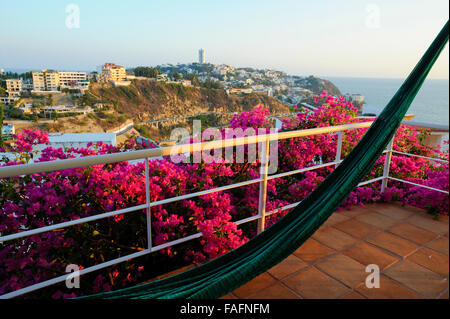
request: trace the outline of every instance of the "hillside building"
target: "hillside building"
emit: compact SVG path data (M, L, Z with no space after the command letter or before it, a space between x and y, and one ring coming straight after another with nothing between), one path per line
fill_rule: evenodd
M127 81L127 76L126 72L125 67L111 63L105 63L102 67L102 74L99 75L99 81L102 82L118 82Z
M206 63L205 51L204 49L200 49L199 52L199 63L202 64Z
M6 91L10 97L13 96L20 96L21 93L23 89L22 84L22 80L20 79L7 79L6 82Z

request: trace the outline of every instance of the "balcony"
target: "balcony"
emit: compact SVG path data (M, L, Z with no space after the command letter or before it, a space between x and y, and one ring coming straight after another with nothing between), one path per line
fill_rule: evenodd
M161 243L154 242L154 228L152 224L152 210L158 206L191 199L205 195L253 185L259 186L258 208L254 215L233 221L238 225L255 222L259 233L264 231L266 218L278 212L295 207L298 203L293 203L271 211L266 211L268 181L328 167L334 167L342 163L343 135L356 130L368 128L372 121L316 128L247 137L161 148L91 156L21 165L0 167L0 178L71 169L127 161L140 161L142 170L138 173L145 185L142 192L143 202L134 202L133 206L107 211L76 219L54 223L13 233L0 234L0 244L48 232L54 232L88 223L96 223L106 219L135 212L144 212L145 225L139 234L143 239L138 251L92 265L80 270L80 276L203 237L201 231ZM232 298L410 298L436 298L448 295L448 219L442 217L438 222L419 209L391 204L371 204L364 208L356 207L349 211L343 210L337 212L302 246L292 255L278 265L226 296ZM218 187L150 201L149 159L163 156L238 146L252 144L261 144L261 159L260 176L255 178ZM336 151L331 161L289 171L273 174L268 174L270 142L315 135L334 136ZM385 190L388 182L405 183L448 195L448 191L439 189L390 176L391 157L399 152L394 150L391 141L385 151L384 168L381 176L364 180L358 186L380 183L381 192ZM0 298L13 298L47 287L64 282L67 278L66 274L5 293ZM381 288L366 290L364 284L366 276L365 267L371 264L377 265L381 272ZM426 158L433 162L449 162L436 158ZM425 158L412 154L405 154L411 157Z

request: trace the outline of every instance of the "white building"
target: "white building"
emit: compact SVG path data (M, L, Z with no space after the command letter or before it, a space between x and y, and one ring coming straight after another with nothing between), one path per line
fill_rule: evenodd
M205 51L204 49L200 49L199 52L199 63L202 64L206 63Z
M351 101L357 103L362 104L360 103L364 103L365 100L363 95L359 94L352 94L351 97Z
M54 70L47 70L46 69L39 71L32 71L33 85L33 90L38 92L43 91L58 91L64 88L86 90L89 85L86 72L61 72Z
M157 77L157 81L168 81L168 77L167 74L161 73L163 74L158 74Z
M62 105L58 105L56 106L46 106L42 108L41 109L42 112L47 113L57 113L61 114L68 113L74 113L85 114L93 112L93 110L90 106L82 107L68 106Z
M60 87L61 89L65 88L74 89L84 90L88 89L89 85L89 79L88 81L86 72L59 72L59 79Z
M0 97L0 102L5 105L13 105L17 100L18 102L19 98L18 96L8 96L6 97Z
M44 144L34 145L33 150L41 151L49 146L55 148L72 148L70 147L79 148L85 148L90 142L94 144L101 142L104 144L109 144L115 146L117 145L115 133L49 133L49 145Z

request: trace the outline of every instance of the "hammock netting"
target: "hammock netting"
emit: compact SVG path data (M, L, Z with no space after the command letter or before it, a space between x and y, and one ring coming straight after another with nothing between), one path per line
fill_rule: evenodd
M449 22L447 22L411 73L360 141L343 161L312 193L276 223L240 247L211 261L171 277L124 289L87 296L81 298L116 298L141 299L162 298L166 299L179 298L218 298L236 289L282 261L299 248L333 213L369 172L394 135L413 100L433 65L449 39Z

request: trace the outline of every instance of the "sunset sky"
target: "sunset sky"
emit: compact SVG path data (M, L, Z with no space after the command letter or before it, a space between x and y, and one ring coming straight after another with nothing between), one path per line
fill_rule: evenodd
M329 0L310 1L288 0L226 0L196 0L146 1L142 0L118 1L113 0L77 1L1 1L0 38L0 68L11 69L29 69L48 68L90 71L107 61L130 67L168 63L187 63L197 61L198 49L205 48L207 62L244 67L271 68L298 75L403 78L408 74L448 19L449 0L399 0L395 1ZM448 45L430 74L431 78L449 78L449 52ZM71 3L79 10L79 19L74 19L72 8Z

